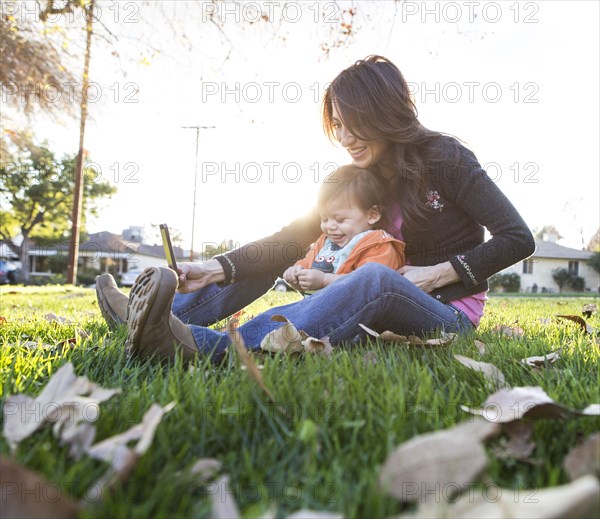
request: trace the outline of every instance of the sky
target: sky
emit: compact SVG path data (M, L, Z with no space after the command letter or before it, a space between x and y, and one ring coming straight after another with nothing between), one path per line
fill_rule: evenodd
M410 2L376 1L324 2L228 2L215 8L209 2L101 3L100 21L120 39L115 45L96 37L90 76L94 86L85 143L100 177L115 184L119 191L112 199L102 202L99 216L88 221L88 230L120 233L125 227L164 224L181 233L184 248L189 248L195 188L195 248L229 239L240 244L268 235L310 209L314 202L321 181L337 166L350 162L347 153L324 136L320 119L320 102L324 87L344 68L372 53L386 56L398 66L413 89L421 123L429 128L458 136L512 201L532 229L553 223L564 237L562 244L581 249L600 225L599 146L599 5L596 1L478 2ZM39 139L48 139L56 151L75 152L78 141L78 121L65 118L58 122L38 121L32 126ZM324 53L321 43L335 41L351 7L354 11L353 35L341 46ZM194 184L196 131L182 126L215 126L200 130L197 177ZM220 30L207 19L214 8L224 24ZM259 6L270 20L260 19Z

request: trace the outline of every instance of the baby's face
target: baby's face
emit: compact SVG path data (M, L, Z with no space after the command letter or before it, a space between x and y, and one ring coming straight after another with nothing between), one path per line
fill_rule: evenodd
M354 204L345 195L333 200L320 212L321 220L321 229L331 241L340 247L347 245L353 237L362 232L372 229L374 224L381 218L379 211L374 207L366 211Z

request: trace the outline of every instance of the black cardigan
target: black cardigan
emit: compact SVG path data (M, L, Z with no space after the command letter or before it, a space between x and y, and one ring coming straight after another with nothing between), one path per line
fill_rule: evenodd
M529 256L534 252L535 242L529 229L515 208L481 167L473 153L452 138L444 137L434 159L428 166L427 204L430 212L428 229L416 232L403 227L402 232L406 246L406 257L414 266L432 266L449 260L462 280L435 290L431 295L444 303L488 289L487 278L507 267ZM258 274L270 273L274 278L303 256L307 248L320 234L320 220L316 209L305 217L298 219L271 236L248 244L216 258L224 268L226 284ZM484 242L484 226L492 236L490 240ZM451 159L458 145L458 161Z

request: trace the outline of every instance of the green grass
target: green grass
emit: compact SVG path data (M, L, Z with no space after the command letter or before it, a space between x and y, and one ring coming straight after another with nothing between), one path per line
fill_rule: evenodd
M192 372L178 362L168 366L125 359L123 349L125 330L111 334L100 316L92 290L60 287L35 288L1 288L0 313L8 321L0 327L0 364L1 398L17 393L37 395L60 366L70 360L78 373L105 387L121 387L122 393L101 405L96 442L137 424L152 403L178 402L175 408L163 418L149 452L143 456L128 480L111 496L87 504L86 517L211 517L210 486L200 486L185 471L199 458L208 457L220 460L244 517L259 516L275 504L279 518L301 508L336 511L347 517L390 517L408 508L378 491L377 477L382 464L394 447L418 434L441 429L468 418L459 405L480 407L491 391L483 376L455 362L453 352L480 359L472 338L486 342L488 351L480 358L501 368L511 386L540 386L556 401L578 410L598 401L598 363L600 346L574 324L553 319L548 324L540 320L558 314L579 314L584 303L598 302L597 298L491 298L486 316L475 334L456 340L451 349L418 349L367 342L362 348L336 349L332 357L259 357L265 381L288 416L281 415L239 367L233 354L217 369L205 360L197 360ZM561 463L569 449L598 428L599 419L590 417L562 421L542 420L534 425L535 450L529 462L496 459L490 451L489 479L500 486L518 489L548 487L569 481ZM43 474L77 500L106 471L105 463L87 458L74 463L47 427L21 443L15 455L18 462ZM563 356L551 369L535 371L521 364L520 358L547 353L564 346ZM298 296L271 292L247 310L247 316ZM21 346L26 340L55 345L84 329L90 335L71 346L30 349ZM524 338L512 339L493 331L494 326L517 322L525 331ZM42 318L49 311L68 319L66 324L51 323ZM362 355L373 350L378 363L365 363ZM587 322L600 329L600 319L596 313ZM7 456L9 448L2 436L0 452Z

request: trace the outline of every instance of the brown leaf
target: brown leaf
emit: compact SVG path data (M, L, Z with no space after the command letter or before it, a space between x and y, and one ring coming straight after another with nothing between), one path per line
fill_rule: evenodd
M289 322L287 318L285 316L278 314L271 316L271 320L277 322L282 322L286 323Z
M229 484L229 477L224 475L213 484L207 486L207 491L211 494L212 508L212 512L211 517L214 519L238 519L241 517L231 488Z
M557 318L565 319L574 322L579 325L582 330L587 333L590 334L594 333L596 330L589 325L587 323L582 317L575 315L556 315Z
M275 400L272 394L265 384L262 376L256 365L250 356L246 348L242 337L236 327L237 325L237 321L233 319L228 322L228 332L231 340L239 359L246 368L249 375L254 382L259 385L270 400L275 404Z
M497 367L492 364L483 362L479 362L467 357L455 354L454 358L463 365L474 370L482 372L485 378L491 381L495 386L500 387L505 386L505 378L502 372Z
M303 351L302 336L291 322L286 322L283 326L268 333L263 339L260 346L261 350L273 353L281 352L290 353L298 353Z
M480 354L480 355L484 355L486 352L486 347L487 345L483 342L479 340L474 340L474 343L478 350Z
M590 318L592 314L596 312L597 310L597 305L592 303L593 304L588 304L584 305L582 309L582 314L586 316L584 317Z
M409 341L406 336L396 334L390 331L383 331L378 337L379 341L400 344L407 344Z
M586 415L597 414L597 410L591 406L582 411L573 410L555 402L547 395L541 387L526 386L509 389L502 389L489 396L486 400L482 409L473 409L461 405L461 409L470 413L482 416L485 420L496 423L506 423L525 418L536 419L552 418L557 419L564 419L571 415Z
M563 466L570 479L574 480L584 475L600 475L600 432L596 432L588 437L583 443L571 449L563 461Z
M558 350L550 353L544 356L534 356L521 359L521 363L528 365L535 368L540 368L544 367L548 364L552 364L559 359L563 349L561 348Z
M308 337L308 338L302 341L302 345L305 351L309 353L327 356L327 357L331 357L333 350L328 337L323 338L319 340L312 337Z
M505 459L510 458L524 461L528 460L535 447L535 442L531 441L533 424L520 421L514 421L504 425L504 430L508 436L508 440L502 438L499 444L493 450L496 456L501 459Z
M6 318L2 316L0 316L0 326L1 326L7 323L8 322Z
M57 485L52 484L37 473L31 471L7 458L0 456L0 487L2 491L2 499L1 503L2 517L43 519L50 518L78 518L79 508L65 496Z
M401 445L388 456L380 472L379 479L380 486L388 493L403 501L415 501L424 502L427 497L426 489L442 487L458 481L471 481L487 467L488 459L481 443L486 438L498 433L501 428L496 424L486 424L482 419L469 422L464 422L452 428L416 436Z

